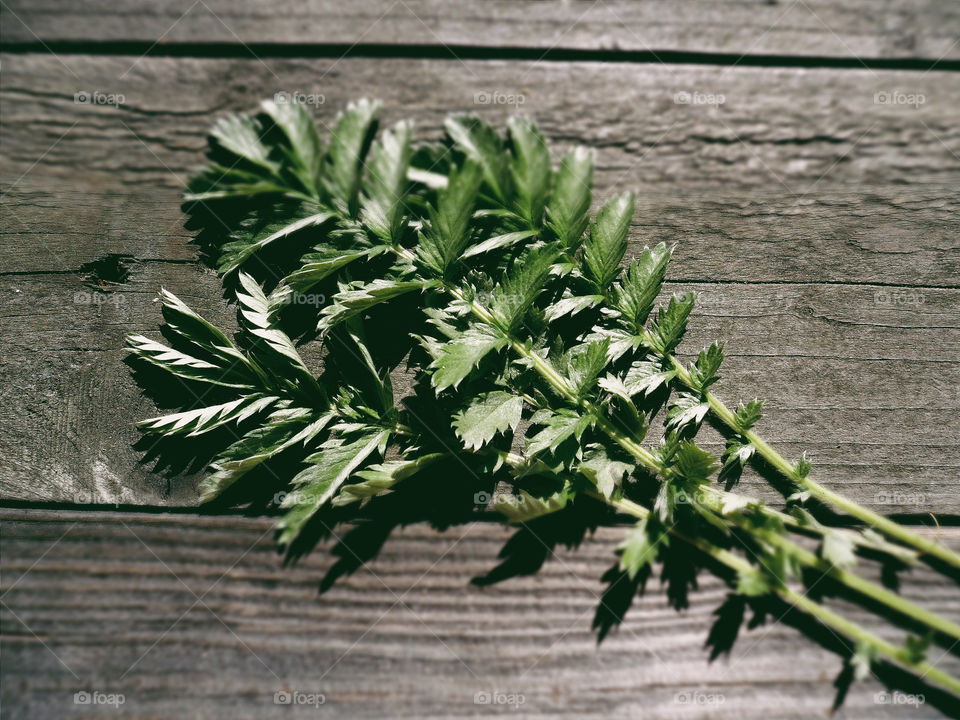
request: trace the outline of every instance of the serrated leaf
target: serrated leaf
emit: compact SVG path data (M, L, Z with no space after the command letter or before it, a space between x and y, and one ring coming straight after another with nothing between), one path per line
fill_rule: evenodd
M571 412L557 412L559 413L542 416L537 419L537 423L545 427L528 439L526 450L528 455L535 456L543 452L557 450L562 443L573 436L578 439L589 423L589 419Z
M671 257L672 253L665 243L661 243L652 248L644 248L640 256L629 263L614 291L612 303L635 332L641 332L646 321L661 290L667 266Z
M244 389L255 389L256 381L251 377L234 372L233 368L220 366L194 357L141 335L128 335L127 340L129 351L135 356L176 376L190 380L233 388Z
M648 361L637 361L630 366L624 379L624 384L631 398L639 393L647 397L661 387L669 383L676 375L675 370L664 370L660 364Z
M510 247L519 243L538 234L538 230L526 230L506 233L494 236L472 246L467 249L462 253L461 258L465 259L506 247Z
M679 431L685 428L699 425L709 410L709 404L701 401L698 397L681 392L671 404L667 414L666 427L675 431Z
M611 458L603 447L596 447L588 454L586 458L578 467L579 471L589 479L605 497L609 499L622 482L635 468L632 464Z
M850 537L845 533L833 530L828 530L824 534L820 549L820 554L822 558L836 567L846 569L856 565L855 545Z
M475 327L469 329L458 338L437 348L438 353L431 367L435 370L431 379L433 385L438 391L457 386L479 363L489 352L499 349L506 344L506 340L486 327Z
M521 420L523 401L521 397L502 391L494 391L480 395L472 401L466 409L457 414L453 421L454 429L468 450L478 450L491 441L496 434L514 430Z
M602 295L588 295L584 296L572 296L563 298L545 309L545 318L548 322L552 322L566 315L574 315L586 309L599 305L604 299Z
M378 278L368 283L360 281L351 283L343 288L331 298L332 302L323 309L318 324L318 330L327 331L350 318L366 311L379 304L411 292L423 291L428 285L421 280L405 281Z
M532 228L538 228L543 217L545 203L551 180L551 166L550 155L543 136L532 122L519 116L509 118L508 125L512 153L511 157L510 170L515 197L513 205L518 215Z
M571 249L576 247L588 224L593 182L593 152L579 146L564 157L556 174L554 187L549 199L546 210L549 226L562 248Z
M350 103L344 112L340 114L334 126L323 169L321 183L332 205L341 213L351 218L357 218L362 174L367 153L377 129L378 103L364 99L354 103Z
M740 432L748 432L762 417L763 400L755 399L745 404L741 402L738 406L735 412L735 418L737 427Z
M287 217L279 219L242 236L234 235L235 240L223 246L217 269L220 273L225 274L237 269L263 248L307 229L320 227L335 217L330 213L322 211L311 213L293 220Z
M706 482L712 473L718 468L714 456L700 448L693 441L684 441L679 446L674 456L675 468L678 473L691 483L700 484Z
M609 340L605 339L578 345L570 349L562 358L560 364L561 371L570 384L577 397L582 399L591 393L597 385L597 380L601 372L606 368L608 361Z
M328 441L321 451L307 458L310 465L292 480L293 490L280 505L286 511L276 526L280 532L279 541L280 545L288 545L296 538L307 523L333 496L350 476L355 471L372 455L389 435L387 430L363 434L349 443L341 440Z
M287 138L289 145L284 150L294 174L307 194L317 197L319 192L319 176L323 155L323 147L314 120L304 106L298 103L288 103L278 104L272 100L264 100L261 105L264 111Z
M794 471L799 478L803 479L808 476L812 469L812 464L806 459L805 454L795 463Z
M562 490L543 498L534 496L524 490L520 490L518 496L510 497L498 495L496 501L493 505L493 510L500 513L511 523L525 523L545 515L564 509L572 498L572 491L566 486Z
M400 243L407 223L407 193L409 182L407 175L412 155L410 123L400 122L390 130L384 132L379 143L374 145L364 184L364 197L362 203L361 220L371 232L387 244Z
M137 423L137 427L143 432L148 434L196 436L208 432L231 422L239 423L264 410L279 400L277 396L262 396L254 394L224 403L148 419Z
M694 389L702 394L707 392L708 388L719 379L718 372L724 358L723 345L719 343L712 343L707 349L700 351L695 362L691 367L689 373Z
M322 252L312 253L303 257L300 268L283 279L282 283L297 292L304 293L326 278L353 262L371 256L374 251L370 249L364 249L352 251L344 251L333 248L326 248Z
M606 291L620 273L622 260L627 248L629 227L635 210L635 197L629 193L612 198L602 207L591 225L589 234L584 244L583 262L584 274L588 281L601 293Z
M492 293L489 310L501 327L508 330L514 328L529 310L539 294L543 291L545 282L550 273L554 261L557 257L558 249L554 244L528 250L509 270L505 279Z
M279 166L269 158L269 150L262 141L261 136L263 129L255 118L247 116L229 115L218 120L214 125L211 131L211 136L219 146L233 154L238 158L261 168L273 176L279 172Z
M629 532L625 539L618 547L620 554L619 567L620 571L625 572L631 580L635 579L644 567L648 566L656 559L660 546L668 544L668 537L666 531L646 520L641 520Z
M307 444L331 422L333 415L329 413L318 414L311 410L300 408L274 412L265 425L253 429L227 448L211 462L210 468L213 472L202 481L199 488L201 503L211 501L249 472L276 455L299 444Z
M475 116L454 116L445 120L445 129L457 148L482 169L483 179L493 197L502 207L507 204L508 177L507 157L503 150L503 142L494 129Z
M665 355L672 353L684 336L688 317L693 308L695 301L695 294L690 292L680 296L672 296L667 306L659 309L656 319L651 324L649 335L652 348L660 354Z
M378 495L390 489L399 482L412 476L446 456L442 453L431 453L411 459L391 460L383 463L372 465L365 469L354 473L354 477L361 478L360 482L346 484L342 486L341 491L331 500L334 506L342 506Z
M429 222L425 231L422 235L417 250L419 255L430 268L440 275L445 275L455 261L459 259L471 242L470 220L473 213L482 179L481 166L469 161L462 168L451 170L447 187L438 193L437 208L429 208Z

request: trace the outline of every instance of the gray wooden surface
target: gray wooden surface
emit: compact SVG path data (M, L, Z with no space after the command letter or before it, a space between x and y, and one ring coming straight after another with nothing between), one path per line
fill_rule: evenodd
M737 57L762 55L819 57L957 59L960 51L956 43L960 14L955 4L934 0L849 0L751 1L690 0L639 2L632 0L492 0L469 4L454 0L399 0L385 3L357 0L346 4L333 0L280 0L267 5L246 0L174 0L160 4L142 0L89 0L79 3L68 0L10 0L3 5L2 41L27 43L73 41L158 43L160 50L173 43L290 44L473 46L508 48L615 50L650 52L723 53Z
M709 662L703 642L724 588L706 573L683 614L669 609L656 582L638 599L621 630L598 647L589 624L618 533L608 530L529 577L478 590L467 581L493 567L506 531L486 524L439 533L421 525L405 529L370 566L318 596L316 587L333 562L323 546L296 568L284 568L272 549L268 519L205 515L196 511L195 475L168 477L141 463L132 422L154 413L121 363L123 334L156 330L158 287L167 287L218 323L232 323L215 276L199 263L178 204L183 178L201 161L205 133L213 119L282 91L324 96L316 117L327 124L346 101L362 95L383 99L387 121L412 116L422 137L437 137L446 112L470 110L498 122L517 109L534 117L559 149L582 143L597 149L599 196L630 189L640 194L631 250L662 240L678 244L668 288L702 293L685 350L722 336L729 352L720 394L731 401L756 395L769 399L763 431L792 458L806 449L824 482L883 513L937 514L947 526L959 518L960 238L957 221L960 85L954 68L912 69L960 56L960 16L952 4L932 2L756 3L352 3L167 3L62 3L3 3L0 89L0 201L3 207L0 318L0 550L3 596L0 695L2 717L98 717L110 710L73 705L72 694L85 689L125 694L121 717L474 717L499 712L516 717L810 717L827 715L840 658L782 623L742 636L729 661ZM496 60L440 58L444 46L489 48L668 51L678 63ZM938 717L947 709L876 703L883 686L873 680L852 690L840 717ZM955 586L916 570L906 590L939 612L960 617ZM318 711L272 704L276 691L324 692L329 702ZM473 705L474 692L523 693L521 708ZM764 56L823 58L823 68L756 66ZM339 57L350 44L395 46L398 57ZM243 46L290 46L304 57L254 57ZM123 95L118 106L76 102L77 93ZM903 62L902 68L849 67L858 58ZM723 705L681 702L697 692L724 696ZM761 482L748 477L750 491L772 498ZM89 504L127 506L124 513L88 508ZM727 55L694 65L697 52Z

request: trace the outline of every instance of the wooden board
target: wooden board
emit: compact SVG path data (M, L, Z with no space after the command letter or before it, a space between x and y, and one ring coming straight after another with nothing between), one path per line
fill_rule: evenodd
M72 2L68 0L11 0L3 5L2 41L39 46L43 43L139 43L161 53L174 44L194 44L194 52L205 52L199 44L244 47L251 53L271 52L262 45L334 46L341 52L358 43L362 48L383 45L401 53L403 46L418 46L418 53L433 46L452 55L468 53L471 48L524 48L540 53L566 49L641 52L652 61L677 53L729 55L727 62L759 56L838 58L857 60L920 58L934 60L960 57L957 41L960 15L954 5L933 0L863 0L782 2L721 2L714 0L636 2L629 0L594 2L587 0L496 0L477 6L454 1L401 0L392 4L360 0L347 4L326 0L272 2L268 4L222 0L176 0L159 5L142 0Z
M669 608L656 580L635 600L622 625L598 645L590 625L605 586L599 578L609 566L620 531L604 528L577 549L558 548L539 573L486 587L470 586L469 579L492 569L508 530L483 524L456 527L440 534L421 524L395 533L372 562L318 595L318 588L334 561L323 549L285 570L273 550L268 520L190 515L0 510L3 582L2 704L5 718L100 717L114 708L74 705L74 692L122 694L125 701L116 715L129 719L258 717L459 718L499 715L520 718L647 718L708 717L802 719L828 717L841 658L788 626L794 615L741 634L730 655L710 663L704 640L727 590L719 580L705 572L682 613ZM921 705L884 702L885 685L872 678L851 688L842 715L843 719L937 718L949 710L930 689ZM907 584L906 596L956 619L960 613L955 592L927 571L913 571ZM275 692L325 694L323 707L275 705ZM475 705L476 692L523 696L522 705ZM960 659L936 649L930 657L945 669L958 669ZM355 552L365 552L354 536L340 535ZM869 625L872 620L861 611L853 616Z
M387 120L412 115L423 135L436 137L447 110L475 110L498 122L513 108L472 104L475 92L527 93L524 106L562 148L578 142L597 148L599 196L630 188L641 193L633 247L660 240L678 244L670 290L699 290L702 300L685 347L692 353L714 338L727 339L729 357L720 391L725 398L767 397L771 411L763 429L792 457L807 449L828 482L884 512L957 513L958 366L960 362L960 244L956 231L957 134L952 111L960 102L960 88L949 73L695 68L620 65L394 60L388 78L377 60L219 60L7 54L0 98L4 189L3 375L8 394L0 412L9 431L0 438L0 496L17 500L187 506L196 503L194 476L165 478L140 465L132 421L154 414L121 363L123 334L155 330L160 316L152 298L162 284L220 323L231 322L215 276L199 266L179 209L180 182L202 158L203 136L214 119L228 109L248 109L275 90L322 88L327 97L316 113L325 124L358 88L384 99ZM126 254L129 278L104 295L90 291L101 258ZM919 108L873 104L874 87L912 88L930 99ZM73 103L78 88L126 94L119 108ZM726 95L719 109L676 103L678 88Z

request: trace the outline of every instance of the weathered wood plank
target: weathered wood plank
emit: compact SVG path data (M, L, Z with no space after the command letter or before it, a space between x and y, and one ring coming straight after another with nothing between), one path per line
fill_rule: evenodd
M324 717L466 718L497 711L521 718L675 718L679 717L800 718L827 717L842 659L784 624L769 624L742 633L729 658L709 663L703 640L727 591L719 580L704 572L684 612L670 610L656 581L634 602L621 627L598 646L590 625L604 587L600 580L622 531L603 529L575 550L559 548L539 573L484 588L468 585L468 579L491 570L508 529L480 524L439 533L419 524L396 533L371 563L318 596L317 587L334 562L321 548L293 568L283 568L273 548L267 519L184 515L0 510L2 523L4 711L10 719L71 716L86 709L93 716L113 708L75 707L72 696L78 691L124 694L120 715L132 719L180 717L208 718L316 716L316 708L275 706L274 693L282 690L325 694ZM843 718L941 718L930 692L921 705L882 703L883 685L871 679L850 689ZM906 596L954 619L960 612L956 592L930 571L916 570L904 582ZM519 708L475 706L475 693L495 691L524 696ZM954 673L960 664L955 657L932 652L931 658ZM876 621L843 603L843 609L870 626Z
M770 400L769 435L794 456L806 448L834 482L865 503L899 489L883 510L958 512L956 443L960 243L955 224L957 166L944 143L957 143L949 105L960 100L960 89L943 74L884 73L885 84L916 85L938 99L918 109L872 105L871 72L635 68L630 66L392 61L397 74L384 79L381 64L367 60L270 62L274 72L257 62L144 58L119 82L136 58L64 57L69 73L55 57L5 56L2 141L4 197L3 376L8 395L0 413L11 431L2 441L0 491L5 498L185 505L194 503L193 478L162 479L137 466L133 420L153 414L120 363L122 335L155 329L159 314L151 300L164 284L217 321L230 321L215 278L196 265L177 201L182 176L199 161L206 128L224 108L248 108L277 87L305 87L326 73L327 102L317 110L325 123L358 86L385 98L388 118L415 115L425 135L436 135L447 110L471 108L472 88L525 88L532 99L526 106L560 144L585 143L598 148L601 195L629 187L642 193L635 242L679 242L671 288L700 290L703 302L686 347L693 351L709 339L725 337L731 357L721 392L728 398L763 396ZM90 293L88 263L111 253L131 255L130 279L108 294ZM722 116L669 100L676 87L713 88L745 102ZM72 103L75 87L122 91L128 96L119 109ZM770 176L797 178L793 196ZM476 106L498 120L504 109ZM557 88L577 87L577 102ZM610 107L611 86L617 85L616 107Z
M364 0L347 5L327 0L305 3L286 0L271 3L175 0L158 6L143 0L69 2L65 0L12 0L3 7L3 42L105 42L184 43L349 45L354 44L507 47L554 49L653 51L856 58L956 58L960 53L955 41L960 31L960 14L953 5L932 0L898 0L894 2L809 0L797 3L693 1L663 2L620 0L598 3L586 0L496 1L483 3L482 9L454 1L407 0L393 4Z

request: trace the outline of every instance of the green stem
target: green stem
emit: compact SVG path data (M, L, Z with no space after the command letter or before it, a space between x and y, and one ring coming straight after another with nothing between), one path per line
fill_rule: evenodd
M785 458L752 430L743 431L739 428L734 414L721 400L708 391L705 398L713 414L732 431L742 436L756 448L756 452L769 464L784 476L819 500L840 510L895 539L955 567L960 569L960 555L939 543L919 535L892 520L859 505L830 490L809 478L801 476ZM680 381L689 388L697 390L688 371L672 354L663 358L670 363Z
M827 626L841 633L856 642L871 646L877 653L917 674L921 678L928 679L948 689L955 694L960 695L960 682L927 662L913 660L906 649L897 647L803 595L785 586L781 586L774 591L785 601L814 617ZM714 546L703 539L690 537L672 528L670 533L698 549L736 572L749 572L754 569L750 563L724 549ZM613 505L616 509L640 519L648 518L651 512L637 503L627 500L607 500L600 492L590 492L591 496L603 502Z
M555 370L552 365L510 334L505 332L510 348L519 356L527 361L561 397L590 413L599 429L634 457L639 464L664 477L669 477L673 471L634 439L614 426L591 401L579 398L562 375ZM792 551L799 561L823 571L834 570L832 576L839 581L904 615L960 639L960 628L853 574L836 568L783 538L778 537L786 550ZM497 327L495 319L487 309L466 297L460 289L444 282L443 287L454 298L469 305L473 314L484 323ZM724 492L705 488L722 498ZM844 578L855 578L855 584L848 583Z

